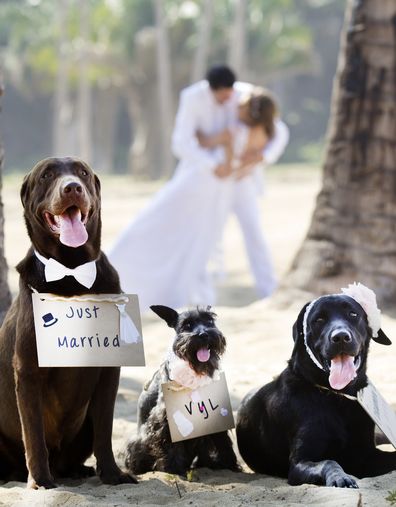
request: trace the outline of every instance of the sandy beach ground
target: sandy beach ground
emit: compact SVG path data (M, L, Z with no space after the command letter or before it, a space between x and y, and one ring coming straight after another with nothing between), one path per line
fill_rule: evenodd
M139 485L105 486L96 478L85 481L63 481L56 490L29 491L23 483L5 483L0 488L0 505L37 506L145 505L216 506L322 506L336 507L347 506L390 507L389 491L396 490L396 472L380 477L358 481L360 490L352 490L310 486L290 487L285 480L251 473L245 466L244 473L236 473L203 469L195 472L193 482L161 473L149 473L139 477ZM305 300L292 300L292 294L276 294L267 301L258 301L251 279L238 225L234 219L230 219L226 230L224 243L226 278L219 284L219 300L215 310L218 315L218 325L227 337L228 347L223 364L234 410L250 389L268 382L284 368L292 350L291 328ZM312 168L292 166L271 168L267 176L267 192L261 203L263 222L279 278L285 274L306 232L320 182L320 172ZM143 317L143 332L147 367L143 368L123 368L114 421L113 443L118 462L123 465L122 453L127 440L136 431L136 403L143 384L158 367L173 336L171 331L155 314ZM161 185L160 183L138 183L125 176L109 177L102 178L103 250L107 249L120 231ZM29 244L23 223L19 192L22 176L5 177L3 192L6 222L5 234L6 254L10 269L10 283L14 294L17 289L17 277L13 267L23 256ZM396 390L395 345L388 348L373 343L369 360L369 376L387 400L396 407ZM396 318L384 314L382 328L396 342ZM388 451L392 446L384 446Z

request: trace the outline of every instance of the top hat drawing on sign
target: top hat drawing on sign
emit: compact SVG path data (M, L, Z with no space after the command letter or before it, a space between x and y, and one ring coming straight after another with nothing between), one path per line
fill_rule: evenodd
M43 326L45 327L49 327L53 325L57 322L58 322L58 319L51 314L53 313L48 313L44 315L43 314L42 318L44 322Z

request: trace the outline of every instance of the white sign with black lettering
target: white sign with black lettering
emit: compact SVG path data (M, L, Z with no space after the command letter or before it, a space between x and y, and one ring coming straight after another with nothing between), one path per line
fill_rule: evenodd
M368 386L358 392L357 397L358 401L372 419L386 436L394 447L396 448L396 414L372 383L369 381Z
M228 430L235 427L229 393L224 373L222 372L219 379L197 389L193 390L186 388L176 390L172 382L162 384L164 398L168 422L170 430L172 442L185 440Z
M55 295L34 292L32 296L39 367L80 366L145 366L145 361L138 299L136 295L118 294L88 294L83 296L67 298Z

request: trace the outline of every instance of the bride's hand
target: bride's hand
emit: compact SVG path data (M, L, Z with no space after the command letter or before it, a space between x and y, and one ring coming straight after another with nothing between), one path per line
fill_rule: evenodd
M229 177L232 173L232 169L230 165L228 164L220 164L215 168L214 173L218 178L223 179Z

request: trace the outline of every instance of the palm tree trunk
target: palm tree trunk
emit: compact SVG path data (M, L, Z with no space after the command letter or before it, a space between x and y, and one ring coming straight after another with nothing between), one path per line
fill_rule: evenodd
M1 197L2 193L2 173L4 157L4 150L2 145L0 143L0 325L2 322L11 302L11 295L7 279L8 272L8 268L4 253L4 209L3 202ZM2 74L0 71L0 96L2 96L4 91Z
M231 38L229 50L229 63L231 67L236 73L238 76L243 74L245 68L246 46L246 26L247 22L246 18L247 0L235 0L235 12L234 23L231 32Z
M168 176L171 172L173 164L173 159L171 151L171 137L173 118L173 110L170 51L163 0L155 0L155 12L157 31L157 65L158 87L159 104L161 131L161 160L162 164L161 171L162 175Z
M85 161L91 165L93 157L92 148L91 121L92 104L91 87L89 82L88 69L89 62L87 54L87 46L89 42L90 8L89 3L85 0L80 0L79 4L80 8L80 34L82 45L79 57L79 77L78 100L79 151L80 157Z
M329 141L323 171L323 185L318 197L309 232L284 283L317 294L331 292L355 280L366 284L376 292L383 304L394 301L396 294L396 23L396 2L392 0L349 0L333 95L332 112L329 127Z
M54 114L53 118L54 130L53 139L54 153L57 157L69 154L71 145L70 128L72 113L69 97L69 61L67 53L67 33L66 29L67 23L69 4L69 0L59 0L57 4L57 21L58 31L57 54L57 63L58 65L56 77L56 86L54 100Z
M213 0L204 0L203 11L200 22L199 29L198 38L194 61L191 77L191 81L192 83L204 78L209 52L213 19Z

